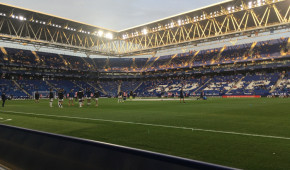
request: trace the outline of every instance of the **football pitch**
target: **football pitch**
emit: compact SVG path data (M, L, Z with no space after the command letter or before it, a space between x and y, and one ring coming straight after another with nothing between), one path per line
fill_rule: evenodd
M41 100L39 104L31 100L23 101L7 101L5 108L0 107L0 123L15 126L71 136L99 141L141 149L173 155L237 168L246 169L289 169L290 165L290 99L271 98L251 99L231 99L211 98L206 101L188 100L185 104L178 101L128 101L118 104L116 99L100 99L98 109L93 105L79 108L77 103L73 106L67 107L68 100L65 101L63 110L57 107L57 102L54 100L54 107L50 109L48 100Z

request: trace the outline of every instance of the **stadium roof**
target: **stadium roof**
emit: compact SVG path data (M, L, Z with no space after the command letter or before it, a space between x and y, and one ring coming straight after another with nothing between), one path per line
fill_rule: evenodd
M14 14L13 13L26 15L32 17L37 15L37 18L42 19L45 21L55 21L55 23L66 22L67 24L74 25L77 27L85 27L89 29L93 28L95 29L99 29L116 33L118 33L130 30L135 29L153 24L160 23L167 20L171 19L175 19L177 17L181 17L185 15L189 15L195 12L202 11L206 11L211 8L215 8L218 6L225 5L229 5L233 4L236 0L225 0L225 1L217 3L207 6L189 11L178 14L147 23L136 26L121 30L118 30L118 31L106 28L99 26L92 25L87 23L81 22L66 18L46 13L38 11L20 7L0 2L0 8L1 12L5 12L7 13Z
M7 4L0 3L0 40L18 42L24 44L29 44L64 49L98 55L117 56L129 56L153 53L160 50L195 44L247 35L275 30L284 29L289 27L290 19L290 0L228 0L223 2L190 11L120 31L116 31L48 14Z
M117 31L105 28L99 26L95 26L90 24L77 21L74 20L61 17L50 14L45 13L29 9L16 6L3 3L0 2L0 9L2 13L7 13L11 15L15 14L22 15L29 17L29 19L37 18L39 20L55 22L55 24L59 23L59 25L65 25L65 24L73 26L77 28L83 27L81 28L87 28L88 30L95 29L101 29L106 31L117 32Z

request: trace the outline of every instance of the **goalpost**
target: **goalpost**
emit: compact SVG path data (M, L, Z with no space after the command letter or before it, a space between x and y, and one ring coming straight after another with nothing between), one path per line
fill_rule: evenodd
M50 91L38 91L38 92L40 96L40 99L49 99L49 97ZM56 99L57 98L56 93L57 92L53 91L52 92L54 95L54 99ZM37 91L34 91L32 94L33 99L35 99L35 94Z

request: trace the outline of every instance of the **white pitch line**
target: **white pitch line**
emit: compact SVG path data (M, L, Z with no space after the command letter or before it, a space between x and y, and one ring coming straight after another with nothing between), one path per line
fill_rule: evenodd
M161 98L157 99L140 99L126 100L129 101L136 101L134 102L139 101L179 101L180 99L179 98L171 99L164 99ZM193 101L196 99L183 99L186 101Z
M11 121L13 120L11 119L7 119L5 120L1 119L0 123Z
M207 132L216 133L227 134L244 136L257 137L266 138L277 139L290 140L290 137L273 136L267 135L254 134L237 132L227 131L213 130L207 129L193 128L187 127L183 127L168 125L164 125L145 123L131 122L114 120L100 119L91 118L75 117L67 116L55 115L51 115L32 113L23 112L9 111L3 111L1 112L8 113L12 113L28 115L41 116L47 117L66 118L70 119L87 120L99 121L106 122L118 123L129 124L146 126L159 127L166 128L179 129L196 131Z

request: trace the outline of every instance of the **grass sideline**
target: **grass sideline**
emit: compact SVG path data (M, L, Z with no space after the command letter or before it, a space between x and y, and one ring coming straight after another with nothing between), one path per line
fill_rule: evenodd
M3 118L4 122L0 119L0 123L32 129L89 139L148 150L158 152L179 156L202 161L224 165L244 169L286 169L290 167L290 126L289 122L290 118L290 114L289 109L290 99L282 99L278 98L272 99L265 98L257 99L231 99L211 98L206 101L189 100L184 104L177 101L158 101L134 102L128 101L119 105L116 99L99 99L100 107L96 109L93 105L80 108L76 105L68 108L66 100L63 109L57 108L56 100L54 103L54 108L49 108L48 100L41 100L38 105L31 100L25 101L7 101L6 107L0 109L0 118ZM238 135L240 134L250 134L250 135ZM11 118L11 121L4 121ZM222 132L232 132L230 133L220 133ZM251 136L253 134L261 136Z

